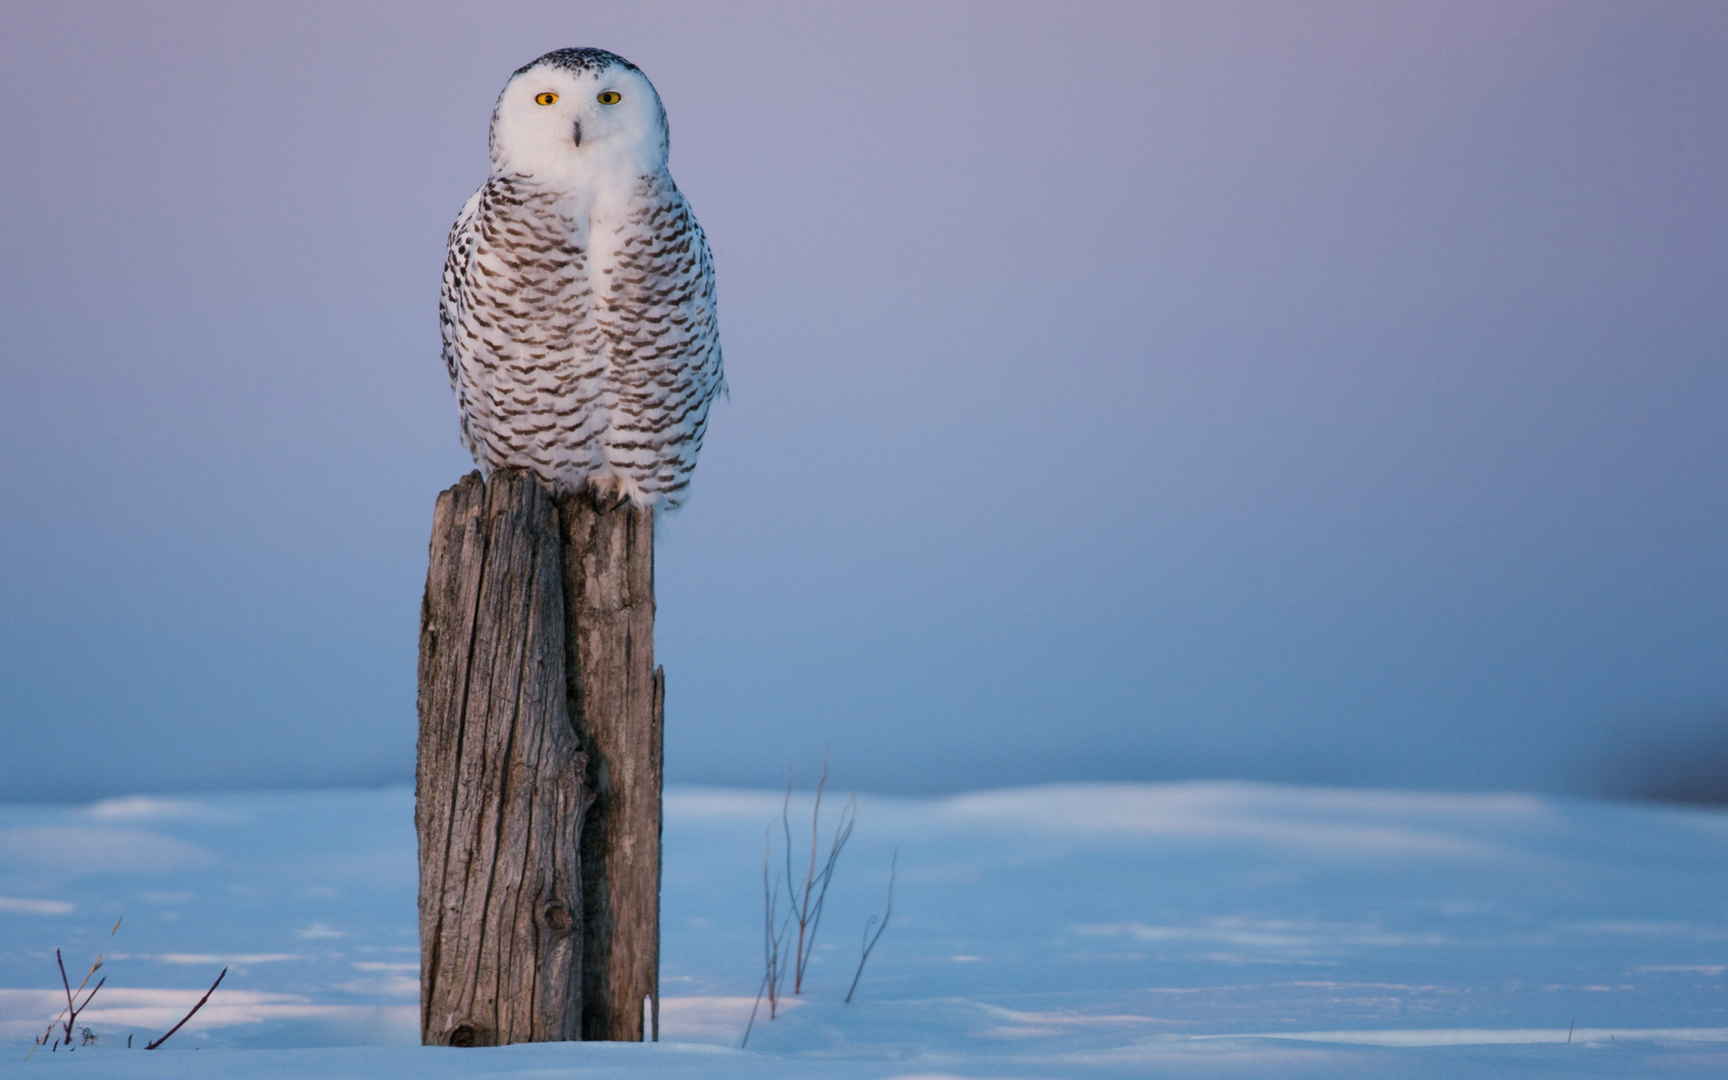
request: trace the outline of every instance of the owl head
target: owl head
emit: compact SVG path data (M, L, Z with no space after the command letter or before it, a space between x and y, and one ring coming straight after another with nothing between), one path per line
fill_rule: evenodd
M492 117L489 141L493 172L525 172L550 181L613 172L636 176L664 169L668 151L668 127L661 100L648 78L631 62L609 51L593 48L567 48L553 51L516 70L501 92Z

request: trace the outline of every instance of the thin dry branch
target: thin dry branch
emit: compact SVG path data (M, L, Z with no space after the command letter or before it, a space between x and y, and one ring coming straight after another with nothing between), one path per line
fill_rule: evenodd
M56 948L56 957L67 998L67 1006L58 1012L49 1022L44 1033L35 1043L30 1052L32 1056L39 1046L48 1044L56 1026L61 1023L61 1015L67 1015L65 1040L70 1049L71 1029L75 1021L77 1013L83 1010L105 982L104 976L82 1001L74 1007L73 998L76 993L82 993L89 982L90 977L103 967L106 958L99 954L89 967L75 991L71 989L65 971L61 950ZM110 932L111 936L117 933L123 920L123 915L116 920ZM55 1039L54 1047L56 1051L62 1040Z
M90 991L81 1002L77 1006L78 1011L81 1012L86 1008L99 990L105 985L106 977L104 976Z
M867 921L864 934L860 959L844 1002L849 1005L852 1001L865 966L882 934L889 924L893 911L893 898L897 872L898 849L895 849L891 861L891 867L886 906L879 922L874 914Z
M779 928L775 928L778 890L770 875L771 842L765 837L763 864L763 940L764 976L756 996L739 1048L746 1047L764 995L769 999L771 1021L777 1017L780 985L783 981L783 946L790 917L780 920Z
M75 1003L75 995L84 991L90 977L103 966L104 960L100 955L91 965L75 992L70 986L64 965L61 951L58 947L55 951L57 964L61 975L67 1003L63 1011L66 1018L64 1022L65 1035L61 1041L70 1047L73 1039L73 1030L78 1015L90 1002L106 982L105 975L85 996L82 1001ZM50 1033L61 1018L58 1014L49 1024ZM47 1042L46 1034L41 1041Z
M145 1050L155 1050L164 1043L198 1012L208 1000L225 976L228 968L224 967L210 987L185 1016L160 1038L146 1045Z
M770 1020L777 1018L778 994L783 975L781 954L782 934L775 926L777 899L777 893L770 879L768 857L765 851L763 872L764 910L764 943L765 988L770 1008Z
M856 798L850 799L832 836L827 856L819 861L821 812L828 775L828 763L824 761L815 792L811 815L810 849L800 894L793 884L791 852L790 808L791 786L788 782L782 810L782 826L785 842L786 886L798 932L794 956L794 994L800 994L807 966L813 953L826 898L839 858L852 834L856 816Z
M69 1045L71 1037L72 1026L76 1016L76 1009L73 1003L72 994L63 961L61 949L56 948L55 952L57 964L61 975L66 998L66 1006L67 1018L65 1022L65 1040Z

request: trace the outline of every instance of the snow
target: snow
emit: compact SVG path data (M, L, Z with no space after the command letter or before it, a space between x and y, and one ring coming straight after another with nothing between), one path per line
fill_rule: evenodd
M856 835L842 859L805 993L774 1021L758 1018L747 1049L738 1048L760 976L760 877L765 840L778 840L781 793L685 788L667 793L663 1039L659 1045L559 1044L468 1050L417 1047L416 877L411 794L403 790L254 793L194 798L129 797L82 805L0 805L0 1074L116 1077L818 1077L1281 1077L1724 1076L1728 1063L1728 814L1549 798L1195 783L1055 786L927 799L861 798ZM99 1035L97 1045L55 1054L31 1044L63 1002L52 954L61 945L74 983L99 953L109 982L80 1020ZM900 850L894 916L850 1006L843 1004L867 918L882 908L892 852ZM166 1031L226 964L231 972L206 1007L161 1051L126 1050Z

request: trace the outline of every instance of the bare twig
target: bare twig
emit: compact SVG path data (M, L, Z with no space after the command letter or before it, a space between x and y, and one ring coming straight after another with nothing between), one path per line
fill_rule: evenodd
M81 1003L74 1005L74 994L82 993L89 982L90 977L102 968L105 961L102 955L97 956L81 980L79 987L74 990L69 987L69 980L66 974L61 950L56 948L56 958L67 999L67 1005L50 1020L42 1037L36 1040L30 1052L31 1057L39 1046L48 1044L56 1026L60 1024L62 1015L66 1016L64 1040L55 1039L54 1051L63 1040L70 1048L71 1032L78 1012L83 1010L105 982L105 976ZM117 933L123 920L123 914L110 930L111 936Z
M866 924L860 958L850 987L844 1001L849 1005L852 1001L865 966L882 934L889 924L893 911L893 896L897 873L897 848L892 857L887 899L885 911L878 922L877 916L872 915Z
M81 1002L77 1005L77 1011L81 1013L89 1004L99 990L105 985L106 977L104 976L90 991Z
M766 973L755 998L740 1043L740 1049L746 1048L753 1029L754 1021L757 1015L762 997L766 986L767 978Z
M65 1023L65 1041L70 1044L73 1023L76 1017L76 1010L64 965L61 950L57 947L55 951L57 964L61 975L66 998L66 1005L67 1017Z
M154 1050L164 1043L198 1012L208 1000L225 976L228 968L224 967L210 987L185 1016L160 1038L146 1045L145 1050Z
M77 1006L77 1011L82 1012L106 982L106 978L104 975Z
M810 934L804 957L805 965L814 951L817 933L825 908L826 896L837 866L838 860L853 832L856 818L856 798L852 797L848 802L833 840L823 869L819 878L820 885L812 916Z
M56 948L56 960L61 975L67 1004L63 1012L65 1016L64 1026L65 1034L61 1040L65 1045L72 1046L73 1030L78 1015L90 1002L106 982L105 975L80 1002L75 1002L75 995L84 991L90 977L103 966L104 959L99 955L87 971L76 990L71 989L65 969L61 950ZM60 1020L58 1014L49 1026L50 1032ZM48 1040L45 1035L42 1043Z
M770 1008L770 1019L776 1019L785 979L785 966L784 947L791 916L777 916L777 904L770 902L765 930L766 960L766 972L768 976L767 992ZM765 893L773 893L768 887L765 881Z
M856 814L856 798L849 801L832 836L826 858L819 861L821 812L828 775L828 766L825 760L816 788L812 807L810 849L801 892L793 885L791 854L790 805L791 786L789 781L782 809L782 824L787 872L786 885L794 919L799 927L793 962L794 974L794 994L800 994L807 966L813 953L828 890L840 857L853 831Z
M769 999L771 1021L777 1017L780 985L784 979L782 949L790 917L781 919L776 929L778 888L771 878L769 869L772 845L765 835L763 866L763 942L764 976L753 1004L749 1019L740 1044L741 1049L746 1046L764 995Z
M765 981L764 985L770 1008L770 1019L776 1018L777 1010L778 988L781 979L780 960L780 937L775 928L777 893L770 879L768 855L765 851L763 873L764 915L763 936Z

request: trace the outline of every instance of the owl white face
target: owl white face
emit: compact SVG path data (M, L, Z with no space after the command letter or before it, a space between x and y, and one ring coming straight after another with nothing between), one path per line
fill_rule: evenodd
M517 72L505 86L494 111L491 140L494 169L530 173L542 180L553 181L616 173L635 175L658 172L665 167L667 148L665 116L657 93L643 73L621 62L579 65L558 62L556 52Z

